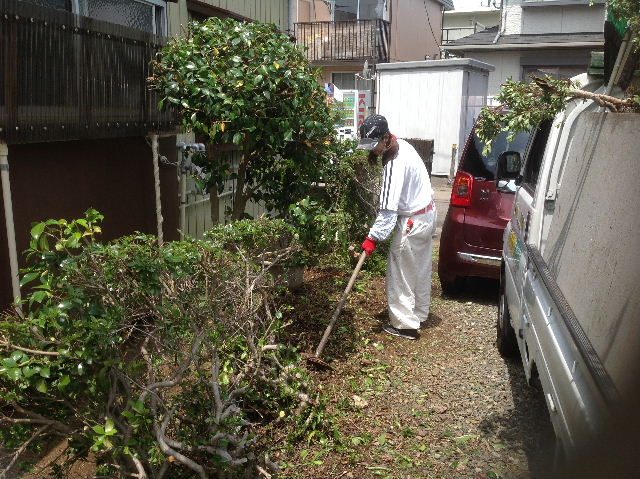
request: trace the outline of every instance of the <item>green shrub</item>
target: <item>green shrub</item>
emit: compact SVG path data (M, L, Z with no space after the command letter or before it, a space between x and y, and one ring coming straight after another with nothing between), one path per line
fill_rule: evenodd
M242 222L211 232L211 240L174 242L159 248L154 237L138 234L102 244L95 240L102 216L90 210L85 218L69 222L52 220L34 225L28 256L32 262L23 275L23 284L32 288L23 301L24 314L7 314L0 323L0 419L3 445L18 454L21 443L43 445L52 437L69 438L67 458L53 468L60 477L68 476L68 467L91 452L97 460L99 474L116 477L144 474L148 477L202 477L226 471L233 475L257 475L256 466L274 471L277 467L267 459L254 426L284 419L305 425L317 414L317 404L309 395L311 384L295 350L276 343L284 322L282 312L273 308L273 285L262 261L254 261L251 255L270 245L271 265L290 258L290 252L272 242L290 228L280 221Z

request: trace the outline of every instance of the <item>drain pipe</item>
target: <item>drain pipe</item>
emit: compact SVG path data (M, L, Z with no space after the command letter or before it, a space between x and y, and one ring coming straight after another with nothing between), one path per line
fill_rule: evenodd
M8 156L8 146L5 142L0 142L0 169L5 219L6 233L9 255L12 288L13 296L16 303L20 300L21 296L20 290L18 262L15 238L15 231L10 184Z

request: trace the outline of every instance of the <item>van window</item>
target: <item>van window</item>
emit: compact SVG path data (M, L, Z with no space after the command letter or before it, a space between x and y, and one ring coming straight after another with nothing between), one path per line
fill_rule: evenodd
M466 172L477 178L482 178L486 180L495 180L495 176L497 167L497 161L500 154L506 151L517 151L523 157L530 136L530 132L521 132L510 142L507 141L508 132L500 132L494 140L493 147L488 156L483 156L482 151L485 144L473 133L473 140L469 143L458 170Z
M523 175L522 185L531 192L535 191L537 184L541 165L545 149L551 128L552 120L545 120L535 129L534 137L527 153Z

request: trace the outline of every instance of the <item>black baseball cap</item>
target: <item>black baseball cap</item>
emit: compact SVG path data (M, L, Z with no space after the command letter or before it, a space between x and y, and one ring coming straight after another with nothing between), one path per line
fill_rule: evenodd
M383 116L378 114L374 114L369 116L365 119L360 127L360 138L356 149L365 150L373 150L378 144L384 135L390 132L388 126L387 119Z

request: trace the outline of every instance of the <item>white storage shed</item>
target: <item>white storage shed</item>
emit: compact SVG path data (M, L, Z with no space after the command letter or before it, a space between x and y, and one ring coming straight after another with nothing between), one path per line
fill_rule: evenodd
M494 66L472 59L453 59L377 64L377 88L376 111L387 118L391 132L400 138L433 139L434 143L432 174L438 176L448 176L450 171L452 160L452 149L457 148L455 168L467 137L482 107L486 106L489 71L494 71Z

